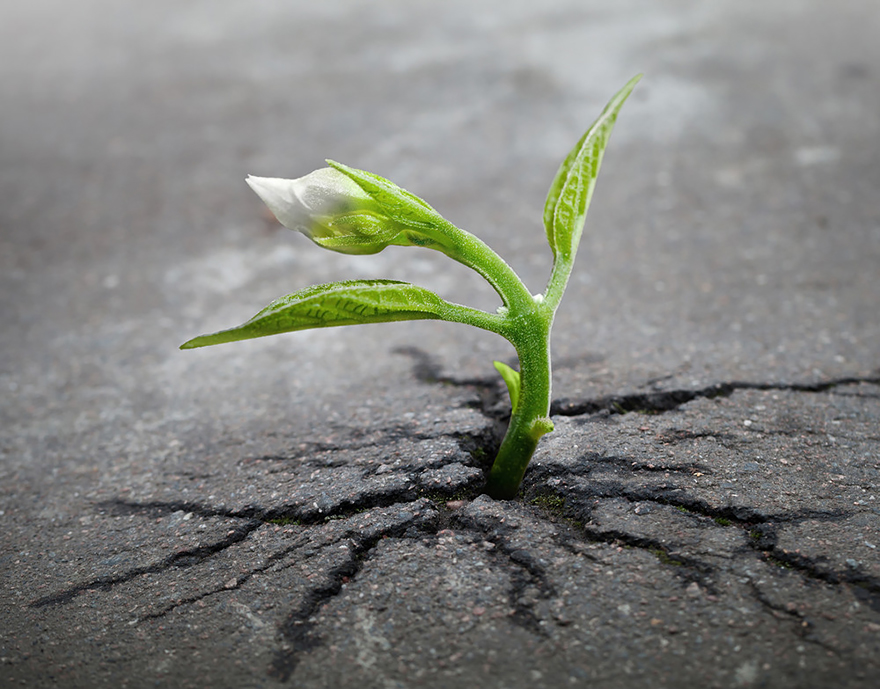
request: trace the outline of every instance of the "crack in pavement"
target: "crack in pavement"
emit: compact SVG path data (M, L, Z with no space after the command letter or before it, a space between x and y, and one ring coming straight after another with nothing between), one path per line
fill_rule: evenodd
M160 573L173 568L191 567L234 545L247 539L251 533L261 526L262 522L254 520L248 520L234 529L223 539L191 549L180 551L166 557L158 563L131 569L124 573L116 576L99 577L87 582L75 585L58 593L40 598L30 603L28 607L37 608L61 605L69 602L83 593L94 590L107 591L120 584L126 583L142 575Z
M481 488L470 483L465 485L441 486L427 488L408 487L363 493L353 500L344 500L329 512L291 505L268 508L253 505L234 510L211 506L191 501L170 501L130 502L118 499L99 503L95 506L117 516L139 515L150 516L163 516L181 511L205 518L220 517L245 521L221 540L172 554L156 563L134 568L115 576L98 577L33 601L28 606L35 608L65 604L85 592L95 590L108 591L117 585L126 583L143 575L160 573L170 569L194 566L244 540L265 523L293 523L304 526L320 525L334 519L347 519L364 510L410 504L424 498L437 500L450 497L454 494L460 497L471 497ZM189 601L181 601L164 612L145 617L162 616L178 605ZM227 587L209 593L209 595L231 588ZM236 587L245 582L238 581Z
M777 533L772 524L759 524L752 530L756 537L750 538L750 545L767 561L795 571L811 579L835 586L843 584L852 584L858 597L863 599L875 611L880 612L880 579L856 571L844 573L819 567L817 561L806 557L797 552L792 552L779 547Z
M535 601L528 599L533 597L529 589L535 589L538 598L547 600L556 596L556 591L552 584L548 581L546 571L527 550L512 546L499 527L491 528L482 524L478 520L462 515L453 515L450 525L461 527L467 532L475 533L493 545L492 555L498 564L504 559L514 567L509 570L512 585L508 593L509 600L512 610L510 620L522 628L545 639L549 635L534 611Z
M698 440L707 438L711 438L717 441L722 446L727 448L741 444L741 439L730 433L706 431L694 431L683 429L673 429L661 432L656 436L656 440L664 445L671 444L675 444L689 440Z
M872 608L880 612L880 580L859 572L841 572L819 568L817 563L802 555L781 549L777 543L776 525L797 523L805 521L837 521L852 514L846 510L830 511L802 510L778 514L765 514L755 511L743 512L742 508L713 508L700 500L679 495L672 498L662 491L636 490L623 487L618 484L604 484L605 490L596 490L597 484L591 484L590 489L579 492L577 505L568 507L571 496L536 482L530 484L529 490L547 492L564 501L565 507L559 511L562 516L571 516L590 541L619 542L651 552L663 563L680 565L705 573L712 572L712 566L697 559L685 557L657 541L614 529L599 531L591 529L588 524L592 511L586 502L597 499L623 499L629 502L646 502L673 507L714 520L725 520L724 526L735 526L746 532L750 548L758 553L764 561L790 568L807 578L832 585L851 584L859 588L859 596L866 600Z
M425 533L436 534L441 527L441 521L439 517L415 523L411 521L393 525L368 536L352 531L346 534L352 545L348 547L349 556L345 561L326 572L324 583L307 592L301 604L289 614L280 627L281 643L275 654L268 673L284 682L289 680L299 663L302 655L321 645L323 641L317 629L317 622L313 619L316 613L334 598L342 593L344 585L353 581L370 558L371 554L381 540L390 537L417 539L422 537Z
M805 641L816 645L837 656L841 655L839 649L815 637L810 632L814 625L806 616L795 608L789 608L773 603L764 593L754 581L750 579L748 584L755 599L770 612L776 619L787 621L792 624L792 632Z
M172 554L153 564L134 568L115 576L98 577L36 600L30 603L29 607L36 608L66 604L83 593L94 590L109 591L115 586L129 582L143 575L160 573L173 568L191 567L245 540L262 525L281 521L294 522L306 526L324 523L331 519L347 518L363 509L415 502L417 495L411 500L399 500L388 494L368 504L362 502L347 504L341 509L331 514L321 515L289 508L264 509L256 506L249 507L239 510L228 510L185 501L135 503L118 500L98 504L115 515L165 515L180 511L195 514L202 517L221 517L243 520L244 523L235 528L224 539Z
M289 454L273 454L241 459L238 464L248 464L260 461L279 462L299 461L301 466L332 467L347 465L347 460L328 461L316 459L315 455L337 452L389 446L401 441L415 442L436 440L448 438L458 442L460 449L473 458L474 451L479 449L485 452L487 446L496 441L497 431L490 429L475 433L457 432L420 433L405 425L396 425L387 427L370 429L348 428L341 429L345 435L337 442L306 441L291 449ZM378 436L370 439L364 439L367 435Z
M722 595L711 579L719 573L717 567L697 557L685 556L668 545L651 538L635 535L620 529L595 530L579 519L585 518L563 502L555 505L555 509L537 504L536 509L544 514L546 519L552 520L560 518L567 523L569 536L562 532L553 538L553 542L574 554L583 554L572 541L602 543L640 549L653 554L662 564L673 568L676 575L686 582L696 582L711 595ZM748 530L747 551L756 553L761 561L795 571L803 578L820 581L824 584L838 584L842 582L805 564L802 557L800 563L796 564L787 560L783 562L765 548L775 548L775 533L764 535L770 527L766 524L752 524L729 519L725 524L718 524L719 529L734 526ZM773 613L774 617L792 622L792 631L803 640L839 655L839 649L810 634L813 624L806 615L797 610L774 604L762 591L749 573L748 578L749 589L756 601ZM875 581L868 584L863 580L861 584L848 580L860 587L854 590L856 596L876 610L880 611L880 596L872 596L869 592L877 592ZM711 518L713 511L708 514L695 513L700 517ZM761 530L761 538L754 538L756 530ZM578 514L578 519L566 515ZM658 504L669 505L664 502L654 501ZM646 498L638 502L651 502Z
M601 455L597 453L589 452L584 454L583 458L593 465L607 465L614 466L634 472L693 474L697 472L706 475L710 475L714 473L707 465L696 462L686 464L670 465L664 464L662 459L656 462L641 462L630 458L611 455ZM585 475L574 470L561 470L572 475ZM593 471L593 466L589 470Z
M226 592L239 589L255 575L265 572L285 557L302 545L298 543L282 549L270 555L263 566L254 568L236 577L233 584L226 584L222 587L203 592L199 594L178 600L158 611L141 616L136 620L138 623L161 618L181 607L194 604L209 597Z
M698 498L687 495L685 487L660 485L655 488L633 488L616 481L595 479L587 486L580 486L576 489L570 488L581 500L616 498L621 498L631 502L652 502L674 507L715 519L721 518L743 526L755 525L769 522L780 523L796 523L807 520L834 520L851 516L853 512L845 510L816 510L804 509L783 513L765 513L758 510L742 506L714 507ZM565 501L572 497L543 482L549 479L560 479L566 476L581 477L590 477L596 468L587 464L576 467L540 466L528 473L524 482L525 492L546 491ZM612 457L610 462L603 456L594 461L627 468L635 464L636 470L642 470L638 463L626 458ZM688 474L693 464L678 468L678 473ZM674 469L649 469L648 472L664 471L675 473ZM594 453L586 453L583 458L590 457Z
M576 509L567 506L568 500L557 493L542 492L531 500L533 506L543 519L559 524L554 518L561 517L568 527L569 537L559 534L552 540L568 551L583 556L582 551L573 546L572 541L617 545L640 550L650 553L663 565L675 568L677 575L687 582L697 581L709 591L715 594L714 587L707 577L715 571L715 566L696 558L674 551L670 546L652 538L635 535L619 529L610 529L600 530L590 527L588 520L590 510L586 507L586 514L582 514ZM562 504L556 503L555 508L542 505L540 499L551 495L562 500Z
M880 384L880 377L860 377L850 376L825 381L809 383L761 383L742 381L721 382L697 389L682 389L623 395L613 395L592 399L581 400L559 399L551 403L550 415L567 416L594 415L599 413L620 414L635 412L654 414L672 411L689 402L699 398L711 399L730 396L738 390L776 390L811 393L825 392L841 386L863 383Z
M692 389L687 388L620 395L611 395L590 399L577 399L563 398L551 400L550 415L567 416L594 415L599 413L622 414L633 412L656 414L674 410L694 399L728 397L738 390L775 390L810 393L830 392L839 387L862 383L880 385L880 375L866 376L844 376L823 381L803 382L775 382L723 381L700 388ZM485 391L481 412L489 418L498 419L508 418L510 413L500 413L492 408L505 398L505 389L500 379L493 377L461 379L443 374L443 366L433 355L417 347L397 347L391 352L410 357L413 361L413 375L416 380L428 384L442 383L459 387L471 387ZM878 396L872 393L846 393L852 396ZM649 382L655 384L672 376L664 376Z

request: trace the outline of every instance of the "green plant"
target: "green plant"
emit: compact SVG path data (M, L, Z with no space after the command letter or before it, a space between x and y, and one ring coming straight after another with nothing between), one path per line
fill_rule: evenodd
M507 385L512 407L510 423L490 472L486 491L495 498L513 498L540 438L554 428L549 416L551 384L550 329L570 275L603 155L619 111L641 76L631 79L615 96L562 162L549 190L543 216L546 234L554 258L551 275L544 293L533 295L505 261L477 237L451 224L424 201L377 175L330 161L328 166L296 180L248 177L248 183L286 227L300 231L323 248L350 254L373 254L391 245L424 247L437 250L480 273L500 295L502 303L495 314L449 302L430 291L412 284L388 280L351 280L308 287L276 300L241 326L188 340L181 348L187 349L311 328L420 319L437 319L476 326L503 336L515 347L519 360L519 372L499 361L494 364Z
M544 493L534 496L530 501L530 503L551 512L561 515L564 510L566 502L563 497L553 494Z

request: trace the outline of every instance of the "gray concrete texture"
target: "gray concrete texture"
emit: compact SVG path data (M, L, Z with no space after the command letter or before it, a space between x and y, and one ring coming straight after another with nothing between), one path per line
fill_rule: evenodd
M0 687L509 687L877 687L880 674L880 67L880 7L869 1L490 1L152 2L28 0L0 7L0 419ZM480 331L433 321L330 329L188 352L176 349L187 338L244 321L275 296L329 280L382 277L413 281L453 300L493 310L498 300L477 275L432 252L397 247L367 258L332 254L277 226L243 182L245 174L296 177L332 158L388 176L497 248L537 293L551 266L540 219L544 195L559 161L617 88L636 72L646 73L614 132L573 279L554 327L554 433L543 440L517 500L496 503L480 493L504 421L506 393L490 361L514 357L507 343Z

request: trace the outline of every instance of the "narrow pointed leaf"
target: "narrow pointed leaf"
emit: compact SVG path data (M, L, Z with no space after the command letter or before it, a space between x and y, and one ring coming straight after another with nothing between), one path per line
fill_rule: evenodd
M450 309L456 308L429 290L408 283L388 280L356 280L312 286L280 298L274 301L248 321L240 326L208 335L199 336L181 345L181 350L261 337L304 329L361 324L423 319L443 319Z
M605 150L620 109L642 76L637 74L611 100L602 113L569 153L561 165L550 188L544 210L544 222L548 240L555 258L560 256L567 260L572 260L577 250L585 219Z
M512 413L516 413L518 405L521 382L520 373L502 362L498 361L493 362L496 369L505 381L508 391L512 408Z

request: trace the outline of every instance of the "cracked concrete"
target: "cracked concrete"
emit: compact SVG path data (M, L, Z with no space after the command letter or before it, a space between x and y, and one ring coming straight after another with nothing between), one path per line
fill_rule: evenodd
M880 14L866 3L641 3L370 3L76 3L43 0L0 9L0 310L0 686L7 687L497 687L871 687L880 673L880 275L878 25ZM284 291L338 278L383 277L417 282L454 300L493 310L496 298L477 276L429 252L395 248L368 258L329 254L276 227L241 181L245 173L298 176L332 158L381 173L422 195L452 220L486 238L537 292L550 267L539 219L544 193L561 156L613 91L638 70L647 73L614 132L573 280L554 327L554 432L543 439L516 500L498 503L482 495L483 481L504 427L508 397L490 362L513 357L506 344L487 334L433 321L317 331L183 354L175 347L191 335L239 322Z

